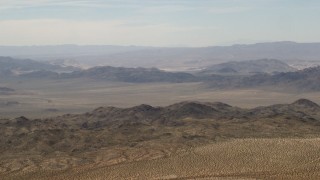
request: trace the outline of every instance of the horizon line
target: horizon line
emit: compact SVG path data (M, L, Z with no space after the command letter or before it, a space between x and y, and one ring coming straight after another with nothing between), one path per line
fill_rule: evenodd
M196 48L215 47L222 47L248 45L264 44L273 43L283 43L302 44L307 44L320 43L320 42L313 41L315 42L302 42L294 41L285 40L281 41L267 41L263 42L243 43L238 43L221 45L217 45L199 46L192 46L186 45L176 46L170 45L166 46L162 46L142 45L134 45L130 44L126 45L106 44L75 44L71 43L61 44L47 44L39 45L41 44L35 45L37 44L31 45L1 45L0 43L0 47L40 47L67 46L104 46L123 47L141 47L160 48Z

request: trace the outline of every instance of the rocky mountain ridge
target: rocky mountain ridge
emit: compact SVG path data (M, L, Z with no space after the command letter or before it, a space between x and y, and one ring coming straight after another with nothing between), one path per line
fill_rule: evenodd
M105 150L119 152L119 148L123 149L145 147L153 147L156 142L158 148L179 147L185 147L236 138L301 137L320 137L320 106L308 99L301 99L291 104L281 104L250 109L243 109L219 102L214 103L186 101L163 107L155 107L145 104L129 108L101 107L85 114L71 114L45 119L30 119L23 117L0 120L0 151L3 155L0 159L0 170L4 172L31 167L37 168L49 158L62 158L66 161L60 162L53 161L50 166L45 165L41 166L51 169L63 169L75 165L86 164L93 162L98 153Z

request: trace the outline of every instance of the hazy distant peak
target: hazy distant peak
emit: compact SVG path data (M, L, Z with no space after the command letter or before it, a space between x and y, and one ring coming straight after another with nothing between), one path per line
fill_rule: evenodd
M315 108L319 108L320 106L316 103L310 100L306 99L300 99L291 104L296 105L298 105L308 107Z
M201 73L204 74L248 74L263 73L267 73L271 74L277 72L286 72L295 71L296 69L281 61L276 59L270 59L266 58L264 59L251 60L243 61L232 61L214 65L205 68Z

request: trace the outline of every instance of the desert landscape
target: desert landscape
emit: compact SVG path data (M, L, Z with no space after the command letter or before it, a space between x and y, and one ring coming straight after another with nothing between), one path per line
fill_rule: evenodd
M119 0L0 0L0 180L198 180L272 179L281 180L320 180L320 30L319 19L320 1L264 0Z
M271 59L262 59L239 62L229 62L213 65L201 70L181 72L161 70L156 68L135 68L100 66L84 69L78 67L54 65L47 62L0 57L1 68L0 109L0 173L1 179L315 179L319 178L320 140L320 98L319 83L320 68L316 66L299 70L279 60Z
M37 171L36 173L24 172L10 174L3 179L22 179L26 178L35 179L199 179L203 180L208 179L317 179L319 176L319 138L295 139L297 138L281 139L265 139L249 139L233 140L187 149L171 155L165 158L153 157L152 153L143 154L146 159L137 160L130 163L122 163L115 165L108 165L103 162L98 161L91 165L83 166L60 171ZM141 148L139 151L145 152Z
M133 68L102 66L85 69L71 66L65 67L44 62L1 57L2 66L0 84L1 117L0 122L0 179L316 179L320 176L319 171L320 105L319 80L320 68L316 66L299 70L281 61L272 59L250 60L242 63L232 62L214 65L198 71L184 72L167 71L154 68ZM277 69L284 72L272 72Z
M24 117L1 120L1 149L2 155L0 161L1 173L4 179L167 179L209 179L234 178L255 179L291 178L296 179L309 178L313 179L319 176L318 163L320 156L319 152L320 106L313 102L306 99L301 99L289 104L282 104L246 109L235 107L220 102L208 103L187 101L162 107L154 107L147 105L141 105L128 108L101 107L90 112L82 114L70 114L44 119L28 119Z

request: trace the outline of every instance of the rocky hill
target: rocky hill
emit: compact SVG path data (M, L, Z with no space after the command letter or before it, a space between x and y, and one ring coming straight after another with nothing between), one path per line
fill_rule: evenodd
M197 80L193 75L187 73L179 72L170 72L162 71L158 69L154 68L129 68L119 67L104 66L100 67L96 67L92 68L83 71L73 72L69 77L87 77L95 79L101 79L113 81L130 82L188 82Z
M68 73L60 73L49 71L36 71L29 73L22 74L20 77L35 78L51 78L62 79L83 78L87 78L91 79L108 81L123 82L139 83L158 82L174 82L178 83L183 82L191 82L198 81L198 78L191 74L182 72L170 72L164 71L154 68L128 68L120 67L103 66L99 67L96 67L85 70L81 70Z
M11 74L13 75L20 74L28 73L36 71L58 71L56 72L73 71L78 69L74 67L62 67L58 65L54 65L44 62L40 62L28 59L17 59L9 57L1 57L0 55L0 74L7 76Z
M259 84L265 86L275 86L286 87L303 91L319 91L320 89L319 82L320 84L320 67L318 66L317 66L294 72L281 73L271 76L267 76L259 78L258 76L254 76L244 80L247 82L259 82L256 84Z
M233 75L242 74L242 75L259 74L264 73L273 74L281 72L290 72L295 71L297 70L291 67L287 64L279 60L273 59L260 59L258 60L240 61L234 61L213 65L208 67L201 71L200 74L222 74Z
M15 90L11 88L5 87L1 87L0 85L0 95L5 95L10 94L15 92Z
M230 89L239 88L278 88L295 91L320 91L320 68L318 65L317 67L313 67L293 72L279 73L273 75L267 74L258 74L250 76L233 76L213 75L205 77L207 83L209 87L216 88L232 88Z
M64 169L74 166L89 164L103 158L103 162L110 165L125 161L132 161L153 158L162 157L184 148L196 145L222 141L232 138L261 137L318 137L320 133L320 106L309 100L301 99L291 104L282 104L251 109L242 109L222 103L183 102L164 107L154 107L147 105L141 105L129 108L101 107L84 114L68 114L54 118L42 119L30 119L23 117L12 119L0 119L0 126L0 171L4 173L24 169ZM139 152L142 147L148 149L147 155L140 157Z

